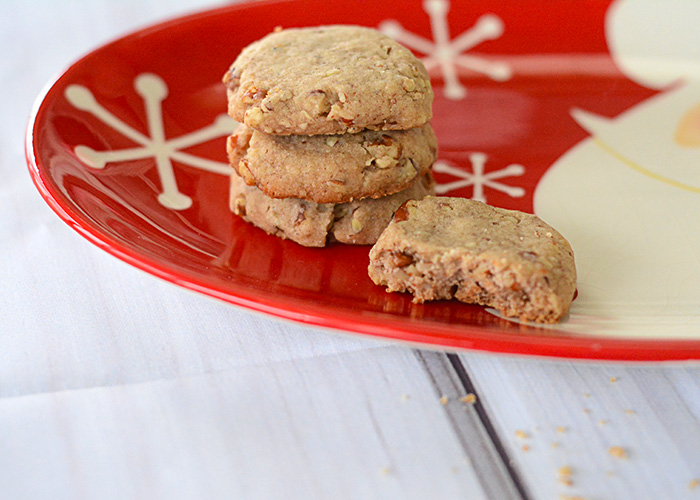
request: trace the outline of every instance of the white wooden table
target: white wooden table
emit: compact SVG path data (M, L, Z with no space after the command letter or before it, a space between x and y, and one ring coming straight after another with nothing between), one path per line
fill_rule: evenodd
M684 499L700 498L700 370L697 365L637 365L578 363L476 354L449 354L428 351L276 321L177 288L127 266L89 244L58 220L37 194L26 172L23 151L24 129L32 102L46 81L83 53L129 29L207 5L200 0L32 1L0 3L0 82L0 174L0 346L0 499L145 498L154 499L273 498L296 499Z

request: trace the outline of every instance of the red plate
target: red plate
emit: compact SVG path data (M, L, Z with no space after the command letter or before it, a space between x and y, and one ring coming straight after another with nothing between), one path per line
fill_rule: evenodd
M618 290L623 313L611 312L603 283L624 281L615 276L615 262L627 262L607 236L616 232L586 233L595 214L584 211L597 204L597 194L588 190L587 180L599 175L594 169L580 178L567 172L571 164L598 165L612 158L647 180L655 178L665 188L685 181L636 164L632 146L617 144L605 127L678 90L624 66L629 24L624 5L610 7L609 2L512 2L507 0L333 1L296 0L238 5L184 17L131 34L96 50L70 67L42 96L29 125L26 149L30 172L44 199L65 222L98 246L134 266L179 285L248 308L297 321L431 346L574 358L634 360L700 359L700 338L677 325L698 314L697 309L668 308L664 321L637 335L635 325L645 324L644 303ZM451 301L416 305L406 295L388 294L369 280L366 272L369 248L335 245L315 250L270 236L232 215L227 208L225 139L233 124L224 118L225 92L220 78L242 48L280 25L287 27L336 23L358 24L381 28L414 50L430 69L436 94L433 123L440 143L440 162L435 166L440 190L451 195L481 198L496 206L537 212L572 240L580 268L579 297L568 320L554 328L524 325L500 318L488 310ZM690 125L681 131L691 153L694 146L692 106L688 106ZM638 200L640 195L621 189L613 199ZM640 198L649 202L655 194L646 192ZM617 118L605 122L592 113ZM686 304L690 298L680 293L679 303Z

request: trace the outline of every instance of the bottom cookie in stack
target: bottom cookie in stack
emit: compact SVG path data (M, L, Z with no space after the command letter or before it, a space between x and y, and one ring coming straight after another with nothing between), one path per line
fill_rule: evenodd
M395 211L408 199L420 199L434 193L434 183L430 170L415 180L406 188L396 193L378 198L364 198L344 203L318 203L297 198L273 198L268 196L255 186L250 186L234 171L231 175L230 207L233 212L247 221L271 234L294 241L304 246L321 247L332 241L350 244L374 244L391 220Z

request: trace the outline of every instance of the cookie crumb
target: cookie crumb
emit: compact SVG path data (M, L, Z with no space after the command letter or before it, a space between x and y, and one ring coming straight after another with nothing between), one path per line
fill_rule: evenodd
M559 447L561 445L557 442L553 442L551 446L551 447L555 449Z
M461 402L465 403L474 404L476 401L476 395L472 393L470 393L465 396L461 398L460 399Z
M601 419L600 421L599 419L599 425L601 425L602 426L607 424L608 422L609 421L605 419Z
M588 414L592 411L590 409L586 408L584 408L583 411L584 413Z
M696 479L698 478L691 480L688 485L688 489L692 491L693 490L695 490L699 485L700 487L700 479Z
M636 414L636 411L631 409L626 409L624 410L625 414L630 415Z
M530 450L530 446L526 444L522 446L522 451L526 452Z
M385 466L379 469L379 473L383 476L387 476L391 473L391 469L389 467Z
M613 446L609 448L608 452L612 457L620 459L627 459L628 457L627 453L625 449L619 446Z
M610 376L610 381L611 383L615 383L617 381L617 377L613 376L611 378Z
M590 398L591 394L590 396L590 393L585 393L582 395L586 398Z
M569 486L573 486L573 480L569 477L564 476L560 476L558 479L558 482L564 485Z
M525 439L529 437L528 433L526 431L522 430L516 430L515 433L516 437L520 439Z
M445 395L443 395L439 400L442 405L447 405L448 403L448 397Z
M559 426L556 428L556 432L559 433L563 433L567 431L567 428L563 426Z
M406 402L404 401L408 401L410 398L411 397L407 394L403 394L400 396L400 400Z
M571 466L563 466L558 469L558 474L561 476L571 476L573 472L573 470Z
M273 32L277 33L278 32L282 31L283 27L279 25L274 27Z
M572 478L573 470L570 466L566 465L568 466L563 466L559 468L557 472L558 476L558 481L562 484L569 486L573 486L573 482Z

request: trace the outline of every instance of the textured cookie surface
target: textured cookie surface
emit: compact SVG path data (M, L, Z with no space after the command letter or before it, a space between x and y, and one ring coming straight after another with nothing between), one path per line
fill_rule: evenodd
M433 192L434 185L430 171L417 179L407 188L395 194L376 199L368 198L340 204L320 204L301 199L289 198L271 198L254 186L249 186L234 172L231 176L230 207L233 212L270 234L294 241L304 246L321 247L332 240L350 244L373 244L390 221L395 211L407 200L421 198Z
M457 198L429 196L420 201L409 201L398 210L393 219L370 252L369 274L374 283L386 286L389 291L407 291L413 294L416 302L455 298L461 301L494 307L504 315L537 322L557 322L567 312L575 292L576 274L572 248L562 235L535 216L521 212L495 208L477 201Z
M431 119L433 94L426 68L410 51L388 37L370 28L338 25L309 28L295 28L272 33L245 48L224 76L229 98L229 114L236 120L265 133L279 135L295 134L300 135L354 133L363 129L402 130L421 126Z
M355 134L303 136L296 135L276 136L256 131L241 124L228 142L229 162L248 185L254 185L270 197L279 198L293 197L321 203L341 203L368 197L377 198L403 190L430 168L436 157L437 146L435 136L430 124L404 131L365 131Z

